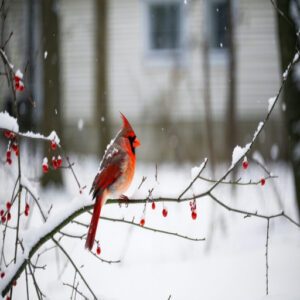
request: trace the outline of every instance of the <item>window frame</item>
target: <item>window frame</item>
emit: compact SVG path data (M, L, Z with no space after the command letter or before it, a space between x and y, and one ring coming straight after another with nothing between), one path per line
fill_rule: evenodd
M174 62L181 64L184 59L185 48L186 34L186 21L184 5L182 0L142 0L143 4L143 18L144 22L143 26L144 46L144 55L147 61L151 61L153 63L165 64L176 63ZM179 29L179 44L178 48L174 49L155 49L151 48L151 25L150 10L150 6L154 4L160 4L165 5L174 3L179 5L179 16L180 20Z
M209 51L210 61L213 63L218 63L216 64L223 63L227 63L228 59L228 48L214 47L213 46L212 36L214 32L213 24L214 20L214 16L212 15L213 7L214 4L219 2L223 2L224 3L228 1L226 0L212 0L205 2L207 3L206 8L207 24L208 28L209 44ZM234 9L235 7L235 1L233 1Z

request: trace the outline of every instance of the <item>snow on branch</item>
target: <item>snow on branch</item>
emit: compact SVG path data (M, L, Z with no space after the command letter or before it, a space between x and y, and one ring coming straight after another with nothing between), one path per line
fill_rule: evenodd
M5 110L4 112L0 112L0 128L4 130L13 131L11 132L18 133L19 131L19 126L16 118L15 118L11 116Z
M0 129L12 132L17 135L23 137L33 139L46 140L55 142L58 145L60 145L60 139L55 131L53 131L47 136L44 135L39 133L35 133L31 131L25 132L26 133L19 132L19 127L17 119L11 116L8 112L4 111L5 112L0 112Z

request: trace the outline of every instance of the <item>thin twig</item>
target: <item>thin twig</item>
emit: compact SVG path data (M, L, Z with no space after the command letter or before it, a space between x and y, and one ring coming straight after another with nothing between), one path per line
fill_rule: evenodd
M93 295L94 299L98 299L97 298L93 291L90 287L88 283L82 274L79 269L76 265L73 260L68 253L55 238L52 238L53 241L57 246L64 254L68 259L73 266L74 268L77 272L88 289L92 295Z
M204 161L201 166L199 171L197 175L190 183L183 192L179 195L178 199L181 199L184 194L188 191L199 177L205 168L207 164L207 158L205 158Z
M102 216L101 219L108 221L117 222L123 223L139 227L141 229L143 229L151 231L160 233L174 236L185 239L193 241L205 241L205 238L193 238L176 233L159 229L154 228L145 226L141 226L141 225L132 221L130 221L123 219L116 219Z
M86 300L90 300L90 298L89 298L82 293L82 292L78 290L78 288L72 285L67 283L63 283L63 285L71 288L74 290L75 290L75 292L79 294L82 298Z
M267 222L267 228L266 239L266 243L265 247L266 247L265 255L266 271L266 295L268 295L269 291L268 292L269 282L269 278L268 273L269 269L268 260L269 241L269 226L270 220L268 217Z

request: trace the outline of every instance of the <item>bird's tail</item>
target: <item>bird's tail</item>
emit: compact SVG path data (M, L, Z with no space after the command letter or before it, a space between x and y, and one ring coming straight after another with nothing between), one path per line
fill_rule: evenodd
M101 195L96 197L96 201L94 207L92 216L86 240L85 247L86 248L90 250L94 247L93 246L97 229L99 219L100 215L101 209L104 203L104 196L102 193Z

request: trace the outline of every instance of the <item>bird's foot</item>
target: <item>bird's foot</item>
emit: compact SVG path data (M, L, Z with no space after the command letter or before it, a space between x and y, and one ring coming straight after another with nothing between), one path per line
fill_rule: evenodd
M122 194L119 198L119 202L120 208L123 203L124 203L126 207L128 207L129 199L127 196Z

